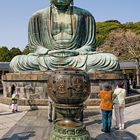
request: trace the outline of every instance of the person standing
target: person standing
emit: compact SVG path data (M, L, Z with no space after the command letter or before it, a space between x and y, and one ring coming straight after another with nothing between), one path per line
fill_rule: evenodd
M56 111L54 105L54 103L50 97L48 95L48 121L51 122L55 122L56 120L56 114L57 116Z
M14 113L18 111L18 107L19 93L19 88L15 88L15 90L13 94L12 95L12 104L11 105L12 113Z
M132 81L132 86L134 90L136 87L136 83L137 85L136 80L136 78L134 77Z
M101 131L107 133L109 133L111 131L112 121L112 108L113 110L112 95L113 93L111 87L108 83L105 83L103 86L103 88L99 93L98 95L101 100L100 107L100 108L102 112L102 127Z
M114 109L115 117L116 124L115 128L120 130L124 129L124 114L125 102L126 90L122 87L124 87L124 82L119 82L115 90L114 91L112 98L113 98Z
M16 87L14 83L11 87L11 96L14 94Z

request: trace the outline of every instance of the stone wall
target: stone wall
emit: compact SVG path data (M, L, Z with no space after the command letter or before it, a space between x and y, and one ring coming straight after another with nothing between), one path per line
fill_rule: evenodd
M45 72L33 72L15 73L8 73L2 77L3 83L3 91L4 97L10 97L11 95L11 87L14 83L19 89L20 95L20 99L28 99L32 100L37 99L47 99L47 79L49 72L49 71ZM121 72L96 72L92 73L88 73L90 77L91 83L91 94L89 98L92 99L97 98L97 94L102 87L105 82L107 82L111 84L113 90L116 86L118 81L120 80L124 80L123 76Z
M10 95L10 89L12 84L16 84L17 88L18 86L20 90L20 96L19 105L39 106L46 106L48 105L47 94L47 89L46 91L47 85L47 81L48 73L50 72L31 72L29 73L9 73L5 75L2 77L3 81L3 85L4 89L3 88L4 97L0 97L0 101L1 103L10 104L11 100ZM84 103L88 106L99 106L100 102L100 99L98 99L97 94L102 87L102 86L105 82L109 82L112 86L112 90L113 89L115 88L118 81L123 80L124 80L123 76L121 72L116 72L110 73L112 72L97 72L95 73L89 73L90 78L91 82L91 94L87 101ZM140 100L140 95L136 95L138 96L128 97L126 99L126 103L127 105L132 103L139 102Z
M123 75L121 71L117 71L119 72L99 72L89 73L90 78L91 82L91 92L90 99L97 98L97 93L103 88L103 84L106 82L107 82L112 86L112 90L114 90L117 85L117 84L119 81L123 81L125 82L124 76Z
M47 98L47 94L46 90L47 86L47 79L48 71L47 73L43 72L31 72L29 73L9 73L5 75L2 77L3 83L3 93L4 97L10 97L11 95L11 87L14 83L18 89L19 87L20 98L23 99L43 99Z

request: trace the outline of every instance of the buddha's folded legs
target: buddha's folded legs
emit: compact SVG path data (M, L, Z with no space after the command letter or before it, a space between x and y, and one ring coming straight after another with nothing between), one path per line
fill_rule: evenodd
M16 72L23 71L37 71L39 70L44 71L49 70L53 70L64 67L76 67L81 69L84 70L92 72L93 71L110 71L119 70L119 64L117 59L114 55L107 53L92 53L89 55L82 55L66 57L55 57L46 55L40 56L32 54L27 55L23 55L14 57L10 64L11 69Z
M93 53L95 54L88 55L88 58L86 64L87 62L87 71L91 72L94 71L115 71L120 69L119 63L117 57L112 54L108 53Z
M88 56L86 55L71 56L67 57L58 57L50 56L46 55L48 56L42 56L38 58L39 66L41 71L43 71L47 69L55 70L59 68L66 67L74 67L79 68L83 70L87 69L86 68L86 61Z
M11 62L10 61L10 66L11 70L15 72L26 71L36 71L40 70L38 64L38 57L35 55L29 54L31 55L19 55L13 58Z

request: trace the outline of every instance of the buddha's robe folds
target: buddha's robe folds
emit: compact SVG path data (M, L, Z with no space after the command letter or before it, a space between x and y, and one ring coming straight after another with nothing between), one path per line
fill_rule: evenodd
M96 52L96 47L95 45L96 41L95 33L96 33L94 17L87 11L76 7L69 8L65 13L58 13L55 8L50 8L41 10L33 14L29 22L28 35L29 47L32 52L27 55L20 55L13 58L10 64L11 69L16 72L25 71L39 71L54 70L58 68L67 67L76 67L88 71L114 71L119 69L119 64L117 58L113 54L105 53L100 53Z

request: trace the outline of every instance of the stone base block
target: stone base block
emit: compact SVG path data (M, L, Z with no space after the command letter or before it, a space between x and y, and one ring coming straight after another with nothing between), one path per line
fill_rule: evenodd
M24 106L29 106L36 109L38 106L48 106L48 99L36 99L29 101L31 100L25 99L20 99L18 102L19 105ZM129 106L135 104L140 103L140 94L136 95L126 97L126 106ZM98 106L99 108L100 103L100 99L94 98L96 99L88 99L85 103L85 105L89 107L93 107L93 108ZM0 97L0 103L6 104L9 105L11 104L11 98L5 97ZM89 108L84 108L87 109Z
M20 92L20 99L24 100L25 99L33 100L36 99L47 99L48 97L47 90L47 85L48 75L49 71L45 72L33 72L15 73L8 73L2 77L3 87L3 93L4 97L11 97L11 86L14 84L19 88ZM91 90L90 99L97 98L97 94L102 87L102 86L105 82L109 82L112 86L112 88L113 90L116 86L118 81L121 80L125 80L121 71L116 71L118 72L100 72L88 73L90 77L91 85Z
M25 73L26 72L22 73L8 73L2 77L3 87L3 93L4 97L11 97L11 87L13 84L16 85L17 88L19 88L20 95L20 99L32 99L30 100L37 99L47 99L47 90L46 92L47 85L47 81L48 73L50 72L29 72Z

